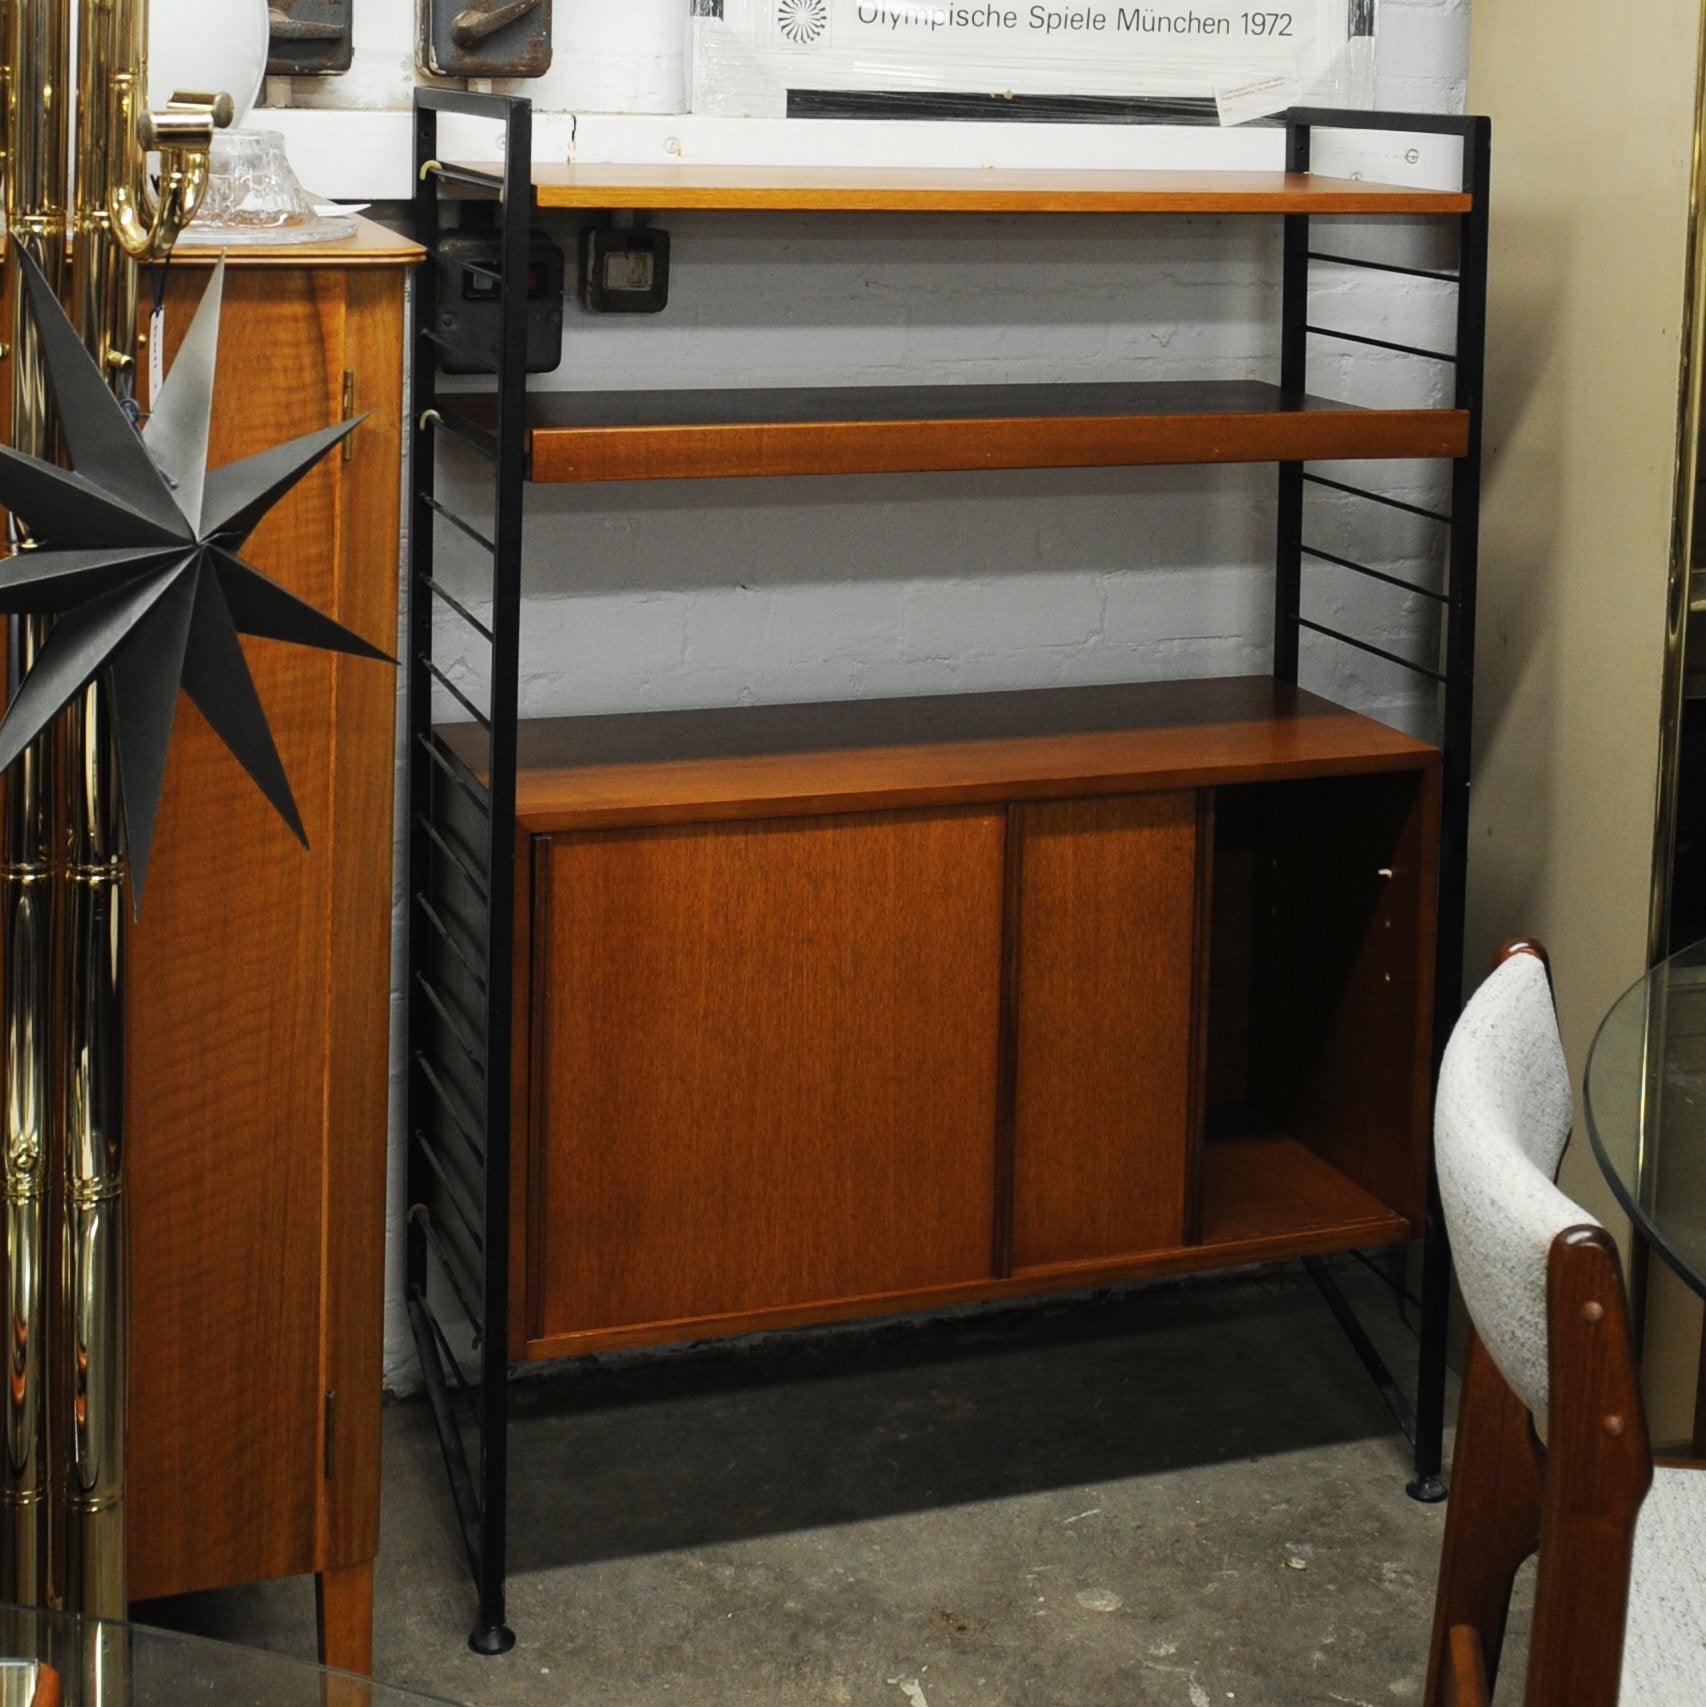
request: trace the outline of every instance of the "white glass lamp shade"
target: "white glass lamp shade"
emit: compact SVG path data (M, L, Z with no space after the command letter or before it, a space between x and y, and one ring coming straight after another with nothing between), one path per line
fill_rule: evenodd
M269 42L268 0L149 0L148 99L151 110L162 110L176 90L228 92L237 108L233 124L241 124L257 99L264 78Z

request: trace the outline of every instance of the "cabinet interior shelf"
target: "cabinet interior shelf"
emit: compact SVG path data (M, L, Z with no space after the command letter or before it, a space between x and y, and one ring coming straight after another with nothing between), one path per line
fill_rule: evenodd
M533 167L534 198L539 209L645 209L742 211L1201 214L1462 214L1472 205L1467 194L1337 178L1314 173L1190 171L951 168L853 168L759 166L577 164ZM501 168L488 165L467 169L496 176Z
M1366 409L1249 380L1220 381L747 389L723 391L536 392L528 395L527 478L540 483L1070 467L1203 464L1361 458L1461 458L1469 448L1469 414L1457 409ZM474 393L440 397L439 411L465 435L489 444L496 423L492 400Z

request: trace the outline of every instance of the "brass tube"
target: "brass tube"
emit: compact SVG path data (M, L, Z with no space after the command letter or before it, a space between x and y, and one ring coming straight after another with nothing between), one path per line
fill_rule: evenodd
M57 1335L68 1351L57 1391L64 1407L66 1604L85 1613L123 1618L128 1607L125 1517L129 1344L128 1261L123 1172L123 829L117 793L118 770L105 691L97 680L61 718L61 865L55 905L61 910L59 1116L65 1169L61 1235L61 1319ZM79 143L71 233L70 312L84 342L121 395L132 395L138 288L136 263L114 239L108 209L112 189L142 184L146 166L137 126L144 76L146 4L81 0L78 12Z
M64 718L68 862L57 902L63 910L63 1075L66 1190L63 1239L64 1335L69 1334L67 1410L66 1585L68 1604L98 1616L124 1617L128 1605L124 1528L129 1312L123 1165L123 846L116 792L117 765L102 689L91 685Z
M0 1600L41 1605L49 1600L52 1549L50 1545L49 1365L54 1151L49 1120L52 1098L50 1069L53 876L40 811L44 758L49 742L43 741L28 749L9 780L0 871L0 1008L4 1018L4 1235L6 1240L3 1291L7 1344L4 1477L0 1490L5 1536L0 1545Z
M0 1594L30 1605L59 1601L63 1571L54 1387L56 1327L54 1273L60 1150L54 1133L55 891L54 801L51 780L54 736L34 743L8 779L4 827L0 834L0 997L7 1076L4 1115L8 1383L5 1482L0 1492L8 1537ZM6 218L11 239L28 246L49 279L62 289L67 263L64 215L69 188L68 117L69 18L52 0L9 0L5 13L6 109ZM10 367L12 444L33 455L51 455L53 438L46 381L36 340L14 291ZM40 622L19 625L20 666L26 666L46 631Z

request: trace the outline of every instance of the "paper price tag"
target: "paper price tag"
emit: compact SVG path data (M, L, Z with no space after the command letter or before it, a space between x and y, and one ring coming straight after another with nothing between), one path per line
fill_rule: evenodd
M161 305L155 307L151 312L148 325L148 396L150 409L157 400L164 382L165 307Z

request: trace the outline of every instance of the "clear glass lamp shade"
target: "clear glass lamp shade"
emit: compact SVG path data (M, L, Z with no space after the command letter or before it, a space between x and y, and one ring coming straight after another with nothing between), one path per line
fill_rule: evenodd
M241 125L258 97L264 79L269 40L268 0L150 0L149 25L148 99L151 110L163 109L175 90L227 92L236 105L235 124Z

